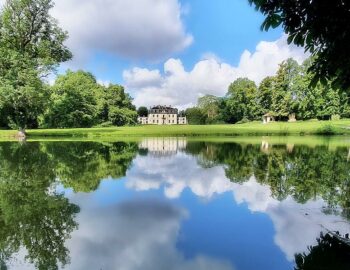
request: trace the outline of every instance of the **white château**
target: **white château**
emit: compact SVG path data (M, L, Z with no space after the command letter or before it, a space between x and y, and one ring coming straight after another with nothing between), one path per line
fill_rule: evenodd
M137 121L141 124L158 125L185 125L187 124L187 120L185 116L180 116L177 108L174 108L170 106L164 106L158 105L150 108L148 113L148 117L143 117L139 116Z

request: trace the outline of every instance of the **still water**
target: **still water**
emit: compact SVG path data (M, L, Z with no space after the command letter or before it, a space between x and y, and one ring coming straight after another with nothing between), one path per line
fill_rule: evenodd
M347 246L326 234L327 231L338 231L343 236L350 231L350 143L331 145L327 143L283 143L268 139L212 141L205 141L182 138L150 138L131 142L0 142L0 269L63 269L181 270L185 269L248 270L266 270L319 269L320 264L325 269L350 269L350 252Z

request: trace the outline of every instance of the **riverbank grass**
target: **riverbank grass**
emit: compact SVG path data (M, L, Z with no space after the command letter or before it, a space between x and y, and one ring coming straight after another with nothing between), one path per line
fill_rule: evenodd
M107 138L116 137L143 136L225 136L248 135L350 135L350 119L345 119L334 121L300 121L292 123L282 122L276 122L265 124L258 122L251 122L242 124L202 125L175 125L171 126L153 125L119 127L99 128L86 128L64 129L43 129L27 130L28 138L39 137L70 137L93 138L99 138L103 137ZM10 130L0 130L0 137L2 140L16 136L16 131Z

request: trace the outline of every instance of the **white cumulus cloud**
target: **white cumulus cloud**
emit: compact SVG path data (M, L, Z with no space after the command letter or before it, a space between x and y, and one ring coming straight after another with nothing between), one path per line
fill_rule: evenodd
M58 19L61 27L69 32L69 39L67 44L72 50L77 61L85 59L94 52L103 51L128 59L158 60L182 50L191 44L193 39L191 35L187 33L181 18L183 13L182 8L178 0L140 0L136 1L114 0L101 0L97 1L93 0L60 0L55 2L55 6L52 11L52 15Z
M303 49L288 45L284 34L281 38L273 42L261 41L256 47L255 52L243 51L238 66L233 66L223 62L213 54L206 53L203 59L196 63L191 71L186 71L181 60L172 58L165 62L163 71L155 70L142 69L138 67L123 72L124 80L128 90L134 93L135 101L135 105L140 106L144 105L149 106L157 104L174 105L174 106L185 107L195 104L198 98L203 95L208 94L223 96L227 91L229 84L239 77L246 77L258 83L266 76L274 75L278 68L278 65L284 60L291 57L295 59L300 63L307 57Z

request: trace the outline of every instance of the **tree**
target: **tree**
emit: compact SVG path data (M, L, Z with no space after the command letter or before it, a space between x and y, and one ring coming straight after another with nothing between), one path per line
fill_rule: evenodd
M198 101L198 106L203 112L207 117L207 121L210 123L212 123L216 121L218 116L219 110L219 98L215 96L211 95L206 95L204 96L199 98Z
M228 93L226 95L226 101L224 105L226 108L226 118L229 122L234 123L242 120L243 119L253 120L256 119L257 113L257 88L254 82L246 78L239 78L229 85Z
M189 124L193 124L198 125L205 124L207 116L202 112L202 110L196 107L193 107L191 108L186 109L185 114L187 118L187 120Z
M13 66L11 70L7 75L3 76L0 75L0 109L3 119L3 126L15 129L18 128L22 129L29 128L34 128L38 127L38 118L46 106L49 94L46 86L42 82L39 77L37 71L28 65L27 67L17 67ZM15 72L14 76L10 75Z
M340 87L345 90L350 91L350 54L347 46L345 45L350 43L350 1L338 0L331 1L317 0L310 1L304 0L297 0L293 1L285 0L249 0L250 4L254 4L257 10L261 11L266 17L261 27L264 31L281 25L288 36L288 43L293 43L299 46L304 46L306 51L311 52L316 58L310 69L313 73L313 84L320 80L326 83L326 80L331 80L336 88Z
M96 97L99 104L100 110L98 122L103 122L107 121L114 125L120 126L130 124L135 124L137 119L137 113L135 107L132 103L132 99L125 91L123 86L114 84L111 84L107 87L103 87L103 90L98 93Z
M296 107L296 97L297 99L296 93L292 92L292 87L294 83L295 77L299 71L299 67L298 63L294 60L290 58L280 64L279 68L275 77L275 82L272 95L272 111L277 118L283 118L287 117L291 113L295 113Z
M102 86L98 85L94 76L90 73L82 71L73 72L69 70L65 74L58 76L54 85L52 86L51 91L50 103L47 110L44 115L42 126L51 128L82 127L90 127L96 123L97 123L97 118L98 110L96 97L98 92L102 92Z
M120 125L132 124L136 123L137 114L134 106L132 103L132 98L127 94L122 86L114 84L110 84L106 87L98 84L95 78L91 73L80 70L75 72L68 70L65 75L59 75L51 89L50 101L42 119L42 126L51 128L54 127L62 128L73 127L90 127L97 124L104 124L122 126Z
M146 107L142 106L140 107L139 107L137 111L138 115L138 116L143 117L147 117L148 115L148 109Z
M258 89L257 98L259 106L259 114L263 115L264 114L270 111L271 111L272 105L272 100L273 90L275 86L275 77L270 76L265 78L261 81L261 82Z
M43 109L43 103L46 98L45 93L45 88L42 83L41 79L46 76L60 63L69 60L72 56L67 47L63 44L67 37L67 33L62 30L54 19L50 16L49 12L53 5L52 0L7 0L3 8L0 12L0 88L1 110L5 110L10 126L15 126L21 129L31 126Z

